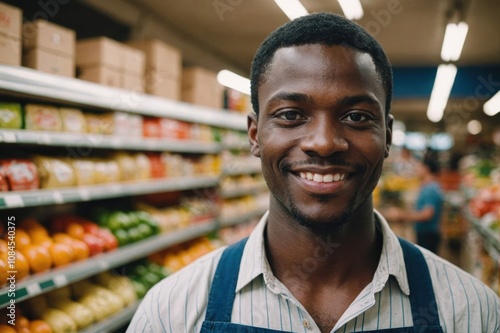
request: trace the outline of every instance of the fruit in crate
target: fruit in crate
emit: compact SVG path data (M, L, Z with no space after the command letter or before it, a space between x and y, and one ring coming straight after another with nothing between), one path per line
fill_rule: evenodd
M92 311L85 305L78 302L73 301L68 298L58 298L50 302L51 307L62 311L71 317L76 324L78 329L82 329L90 325L94 322L94 317Z

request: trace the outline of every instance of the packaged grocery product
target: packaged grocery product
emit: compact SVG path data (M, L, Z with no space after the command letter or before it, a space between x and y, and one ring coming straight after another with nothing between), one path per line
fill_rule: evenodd
M147 155L149 159L150 165L151 174L151 178L163 178L167 175L165 175L165 170L164 165L162 161L161 156L160 154L154 154L152 153Z
M141 180L150 179L151 177L151 170L150 161L148 157L144 154L143 153L139 153L134 156L136 163L136 178L137 180Z
M168 153L164 152L161 157L165 169L166 177L172 178L184 176L189 175L189 168L186 168L186 164L182 156L177 154Z
M62 159L55 158L51 157L39 156L35 156L34 161L38 168L40 178L40 182L41 188L52 188L67 187L76 185L76 176L73 168L70 163Z
M85 114L87 133L99 134L110 135L114 134L115 130L115 124L114 113L93 114L95 113L87 113Z
M72 108L60 108L60 112L63 125L63 131L67 132L76 133L84 133L86 130L86 121L82 111L78 109Z
M9 190L9 188L7 180L5 173L4 167L0 164L0 192L7 191Z
M0 128L18 129L22 128L22 114L21 105L17 103L0 103Z
M128 154L123 152L119 152L114 155L114 158L118 165L120 172L120 181L131 181L137 179L137 166L136 159L130 154Z
M191 124L186 122L166 118L162 118L160 121L161 127L160 125L161 131L161 136L165 138L178 139L189 139L190 133Z
M156 117L144 117L143 122L143 136L146 137L154 137L156 138L161 136L161 119Z
M39 188L39 174L36 165L32 161L25 159L8 159L0 161L0 175L4 174L3 175L8 186L11 191L16 191L36 189Z
M128 136L131 137L142 137L143 135L143 116L135 114L129 114L129 131Z
M95 184L96 180L96 173L94 163L91 159L73 159L68 161L74 169L76 181L76 185L80 186L87 185Z
M95 179L95 183L99 184L102 183L112 183L120 181L120 170L118 164L115 160L103 159L95 159L94 161Z
M27 104L25 107L25 128L29 130L56 131L61 131L63 127L60 113L58 108L51 106L42 105L34 104Z

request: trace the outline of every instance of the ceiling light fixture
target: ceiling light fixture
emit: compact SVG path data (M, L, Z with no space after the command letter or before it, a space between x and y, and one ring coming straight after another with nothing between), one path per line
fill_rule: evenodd
M250 95L250 80L244 77L234 73L228 70L221 70L217 75L218 82L222 85L238 91L245 94Z
M362 18L364 14L362 6L359 0L338 0L343 12L344 12L345 17L351 20L358 20Z
M500 91L498 91L493 97L486 102L483 106L484 113L490 116L493 116L500 112Z
M457 61L460 57L467 34L468 30L468 24L464 22L457 23L450 23L447 25L443 42L441 53L441 57L443 61Z
M427 118L433 122L438 122L442 119L447 103L449 97L452 89L457 71L457 67L452 64L445 65L441 64L438 68L427 111Z
M302 16L308 15L308 12L299 0L274 0L275 2L286 15L290 20L292 20Z

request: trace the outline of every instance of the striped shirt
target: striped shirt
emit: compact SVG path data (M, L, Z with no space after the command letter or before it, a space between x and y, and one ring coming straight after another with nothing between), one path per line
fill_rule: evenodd
M236 290L236 295L232 312L232 323L293 332L321 332L306 310L280 281L275 278L265 255L264 232L267 221L267 213L252 232L244 249ZM159 332L178 333L199 332L204 321L209 292L213 276L223 250L223 248L211 253L165 279L156 285L148 292L135 314L126 332ZM413 326L409 297L410 291L401 247L399 241L382 216L376 212L383 237L383 246L378 266L372 280L357 297L337 322L332 332L342 332L363 331ZM500 332L500 300L494 292L472 276L425 249L421 249L428 265L437 303L440 322L444 332ZM309 269L305 260L303 267L296 267L305 275Z

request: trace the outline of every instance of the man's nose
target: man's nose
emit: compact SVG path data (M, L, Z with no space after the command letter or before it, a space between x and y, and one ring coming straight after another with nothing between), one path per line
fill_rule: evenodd
M338 152L348 151L349 145L343 134L344 133L341 124L335 124L332 120L318 119L310 123L308 130L307 128L308 133L301 142L301 147L303 151L309 154L315 154L319 156L326 157Z

